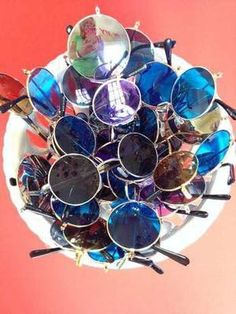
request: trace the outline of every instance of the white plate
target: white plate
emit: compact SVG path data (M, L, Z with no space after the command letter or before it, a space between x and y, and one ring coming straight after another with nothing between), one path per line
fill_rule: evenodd
M10 194L11 199L18 211L20 215L32 232L34 232L47 246L52 247L56 246L53 240L51 239L49 230L51 225L50 221L43 217L29 211L21 212L20 209L24 206L18 187L12 187L9 183L9 178L16 177L18 166L25 153L40 153L40 151L30 145L25 134L28 127L24 121L14 114L10 114L6 129L4 140L3 155L3 166L7 184ZM218 217L224 206L224 201L207 200L201 203L201 209L209 212L209 217L205 219L199 218L189 218L184 220L180 227L174 229L162 238L162 247L176 252L180 252L200 238L210 227ZM227 180L229 173L229 167L222 167L213 176L210 186L207 192L217 194L225 194L230 193L230 186L227 185ZM47 68L53 73L58 80L59 84L61 83L62 75L66 69L66 65L63 56L61 55L48 64ZM190 64L173 54L173 67L177 70L178 74L190 67ZM96 263L85 254L82 261L84 265L99 267L104 265ZM226 157L225 162L235 163L235 147L232 147ZM157 61L165 62L165 56L162 49L157 48L155 52ZM220 128L229 130L232 134L232 127L230 121L227 119L222 121ZM137 263L126 262L122 268L131 268L140 267ZM156 261L163 261L167 257L157 254L154 259ZM66 251L61 252L71 258L75 258L74 252ZM115 263L108 268L117 268ZM225 116L225 112L222 108L222 115ZM164 233L167 231L168 226L166 225Z

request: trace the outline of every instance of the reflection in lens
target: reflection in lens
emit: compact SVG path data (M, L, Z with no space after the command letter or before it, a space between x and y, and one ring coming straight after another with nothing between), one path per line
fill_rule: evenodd
M131 52L128 64L123 72L124 77L125 77L141 68L146 64L149 62L154 61L154 54L151 47L151 42L149 38L143 33L136 29L132 28L126 28L127 33L129 37L131 45ZM141 47L145 45L148 45L148 47Z
M98 172L96 167L91 160L86 157L82 155L76 154L70 154L62 157L54 163L50 170L49 176L49 180L50 188L52 192L58 199L67 204L72 205L81 205L89 201L95 197L100 187L101 182L101 178Z
M51 213L50 206L49 197L44 195L40 195L41 188L47 183L48 177L48 173L51 166L47 160L40 156L35 155L31 155L25 157L21 162L18 169L17 179L19 188L23 199L26 204L31 204L35 206L43 209L47 212L50 211ZM32 196L31 191L39 191L39 196Z
M114 209L109 217L108 222L108 231L111 237L116 244L124 248L131 250L141 250L150 246L154 244L158 240L160 232L160 221L155 212L149 207L143 203L132 201L131 202L123 204Z
M175 152L161 160L157 166L154 172L154 181L156 185L159 189L168 191L175 190L179 189L182 185L189 183L195 175L197 170L198 164L197 159L193 153L186 151L178 151L180 152Z
M96 143L95 137L94 133L88 123L81 119L75 116L64 116L58 121L54 131L54 138L56 146L63 152L67 154L71 153L75 153L82 154L88 156L92 154L95 149Z
M185 119L194 119L202 115L208 111L211 107L212 103L215 93L215 84L214 79L210 72L206 69L201 67L192 67L180 75L173 88L171 98L171 102L174 110L177 115Z
M162 103L169 103L171 95L172 88L177 78L177 75L171 67L165 64L157 62L151 62L147 65L147 69L142 72L136 76L136 84L140 90L142 101L146 104L156 106Z
M0 106L3 105L8 102L16 99L26 94L26 92L25 88L19 81L12 77L6 74L0 73ZM23 116L27 116L31 114L33 110L33 109L28 99L23 99L16 104L18 105L13 106L11 110L15 113Z
M108 125L115 126L122 124L126 124L134 119L134 117L140 106L140 94L138 89L135 84L127 80L121 79L115 79L117 80L112 80L102 85L97 90L93 100L93 108L94 112L99 120Z
M91 102L98 85L92 82L86 78L82 76L71 66L70 67L69 66L63 76L62 87L63 93L68 100L73 104L78 106L82 108L88 108Z
M63 100L61 92L58 84L54 76L47 69L43 68L35 68L30 74L28 78L27 83L28 94L32 103L36 110L40 112L43 115L49 118L55 118L59 110Z
M89 250L99 250L103 249L109 245L110 243L111 245L111 240L107 233L105 221L101 219L98 220L98 221L91 225L87 227L79 228L67 225L64 231L63 232L66 239L73 247L78 248Z
M223 160L230 147L231 141L231 136L229 132L225 130L220 130L212 134L201 144L196 152L196 155L199 162L198 170L198 174L201 175L205 175L216 168Z
M128 36L122 25L112 17L100 14L97 14L86 17L77 23L70 34L68 40L67 52L69 57L70 62L75 69L81 75L90 79L103 80L115 77L122 72L128 62L130 50L130 45Z

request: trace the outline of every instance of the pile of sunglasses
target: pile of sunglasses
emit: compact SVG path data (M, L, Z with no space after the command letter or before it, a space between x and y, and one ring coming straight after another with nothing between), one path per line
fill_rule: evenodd
M74 26L67 26L68 39L67 52L64 57L65 71L56 77L46 68L39 67L25 72L27 76L26 88L17 80L6 74L0 74L0 113L10 111L18 115L47 143L47 153L40 155L27 154L20 163L16 177L10 179L11 185L18 186L25 204L23 210L45 216L51 223L50 234L56 246L52 248L34 250L29 253L32 258L59 251L74 251L77 264L82 262L85 255L98 264L120 268L126 263L135 263L149 267L160 274L164 273L155 261L156 254L162 254L178 263L186 266L191 261L185 256L166 249L161 245L163 227L170 217L182 216L196 219L207 218L208 212L201 210L201 203L204 199L229 200L231 195L214 195L205 193L212 176L222 165L229 167L229 179L224 184L232 184L235 180L233 165L224 160L234 141L230 131L221 128L224 113L226 117L236 118L236 111L218 98L216 91L216 77L203 67L190 67L184 71L179 71L172 66L172 50L177 42L171 39L153 43L138 27L124 28L117 20L103 14L97 9L96 14L85 17ZM156 61L157 47L164 50L166 60L162 62ZM43 127L35 113L47 122L47 128Z

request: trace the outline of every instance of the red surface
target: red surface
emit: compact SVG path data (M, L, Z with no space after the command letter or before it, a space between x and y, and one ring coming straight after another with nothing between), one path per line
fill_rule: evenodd
M234 186L232 199L225 207L218 220L205 236L184 252L191 260L190 267L184 268L170 261L165 262L161 265L165 270L165 276L159 276L150 270L146 269L104 273L101 269L77 268L72 261L61 255L54 255L36 260L30 260L27 253L32 249L44 246L35 235L31 233L18 215L10 200L1 168L0 213L0 233L1 245L0 272L1 276L0 289L0 313L7 314L64 314L73 313L134 314L138 313L193 314L231 314L235 313L236 271L235 227L236 221L235 207L236 195L236 186ZM102 12L117 18L124 26L132 26L136 20L141 20L141 29L154 40L172 37L177 40L176 53L195 65L203 65L213 71L220 71L225 74L218 84L219 96L231 105L235 104L236 96L235 82L236 72L235 56L236 52L236 0L174 0L170 1L150 0L142 1L126 0L112 1L105 0L97 1L87 0L55 1L51 0L38 2L26 0L1 1L0 19L1 23L0 34L1 49L0 54L0 71L14 76L24 82L23 68L31 69L36 66L44 65L50 60L66 49L66 40L65 25L74 23L81 18L94 12L95 5L99 4ZM7 116L0 118L1 127L0 131L1 147Z

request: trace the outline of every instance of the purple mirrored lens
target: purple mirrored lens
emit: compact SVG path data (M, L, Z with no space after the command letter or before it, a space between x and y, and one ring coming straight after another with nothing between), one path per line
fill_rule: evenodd
M63 77L62 85L62 89L65 96L72 104L77 105L80 107L88 107L91 102L96 90L98 86L98 84L92 82L86 78L82 76L71 66L66 70L66 71Z
M104 161L106 161L112 159L117 159L118 144L120 144L117 141L115 142L111 142L104 145L98 149L95 155L95 157L97 157Z
M134 117L140 106L140 94L138 88L132 83L126 80L122 79L118 79L116 80L112 80L102 85L97 91L94 97L93 102L93 108L94 112L99 120L108 125L115 126L121 124L125 124L133 120Z

